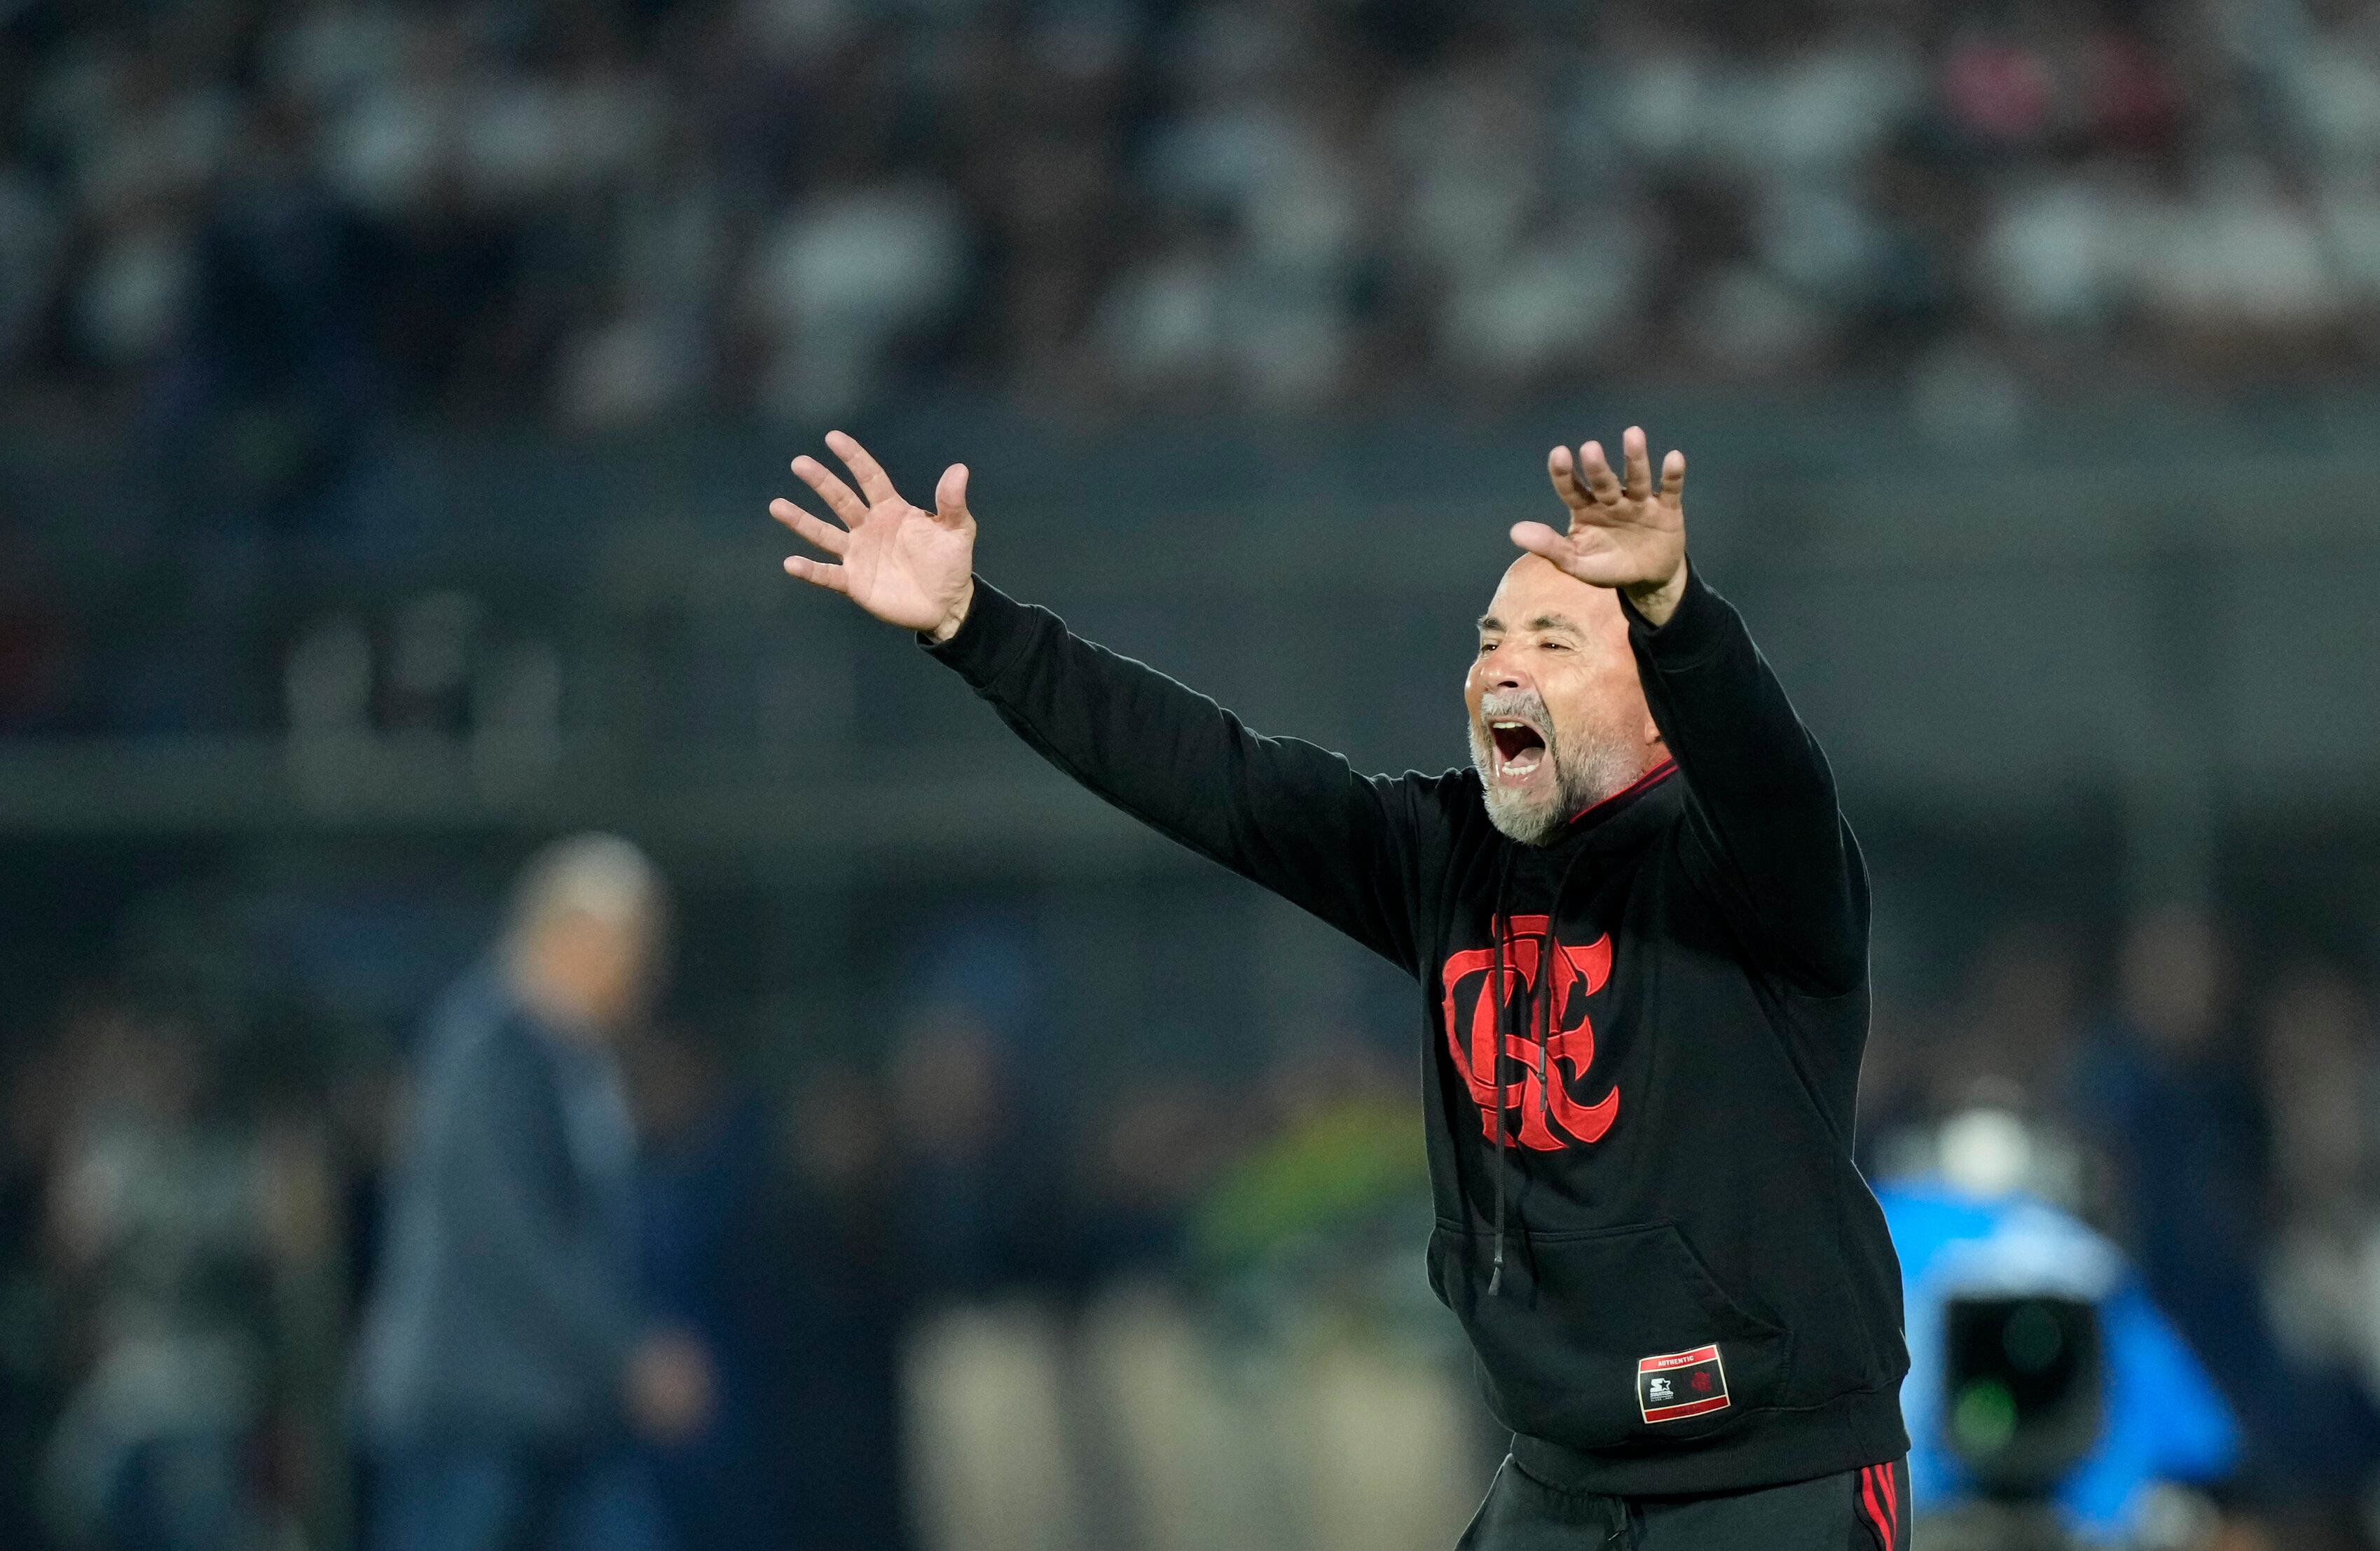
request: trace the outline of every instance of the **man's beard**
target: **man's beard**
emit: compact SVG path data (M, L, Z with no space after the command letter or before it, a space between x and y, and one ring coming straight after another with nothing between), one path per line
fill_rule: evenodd
M1475 767L1483 783L1486 810L1495 829L1514 841L1535 847L1550 843L1580 812L1622 790L1633 777L1629 751L1617 741L1588 733L1559 735L1540 696L1524 692L1483 696L1480 716L1469 719L1468 733ZM1517 794L1500 789L1494 778L1493 745L1481 724L1495 716L1524 717L1542 732L1554 777L1553 784L1542 794Z

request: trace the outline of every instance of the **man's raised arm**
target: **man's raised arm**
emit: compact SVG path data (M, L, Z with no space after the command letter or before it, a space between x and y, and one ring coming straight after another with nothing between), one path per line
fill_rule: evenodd
M1625 480L1612 471L1598 443L1553 450L1548 471L1571 515L1567 534L1536 522L1515 525L1512 539L1581 580L1618 590L1630 618L1632 645L1653 719L1688 782L1693 830L1707 848L1712 887L1734 916L1754 959L1804 989L1825 995L1850 990L1865 974L1870 905L1864 867L1839 806L1831 769L1731 606L1693 574L1686 559L1682 509L1683 455L1669 452L1656 490L1643 430L1632 427L1623 439Z
M836 431L827 441L856 480L856 491L813 457L795 458L793 468L841 522L830 523L781 498L771 514L835 562L796 555L784 562L789 575L845 595L875 618L912 630L973 685L1026 741L1060 769L1115 806L1184 844L1287 898L1411 972L1418 961L1413 928L1418 832L1435 816L1430 782L1362 776L1339 756L1304 742L1258 736L1220 706L1160 673L1073 636L1053 613L1015 602L972 576L975 522L966 506L967 469L955 464L941 477L932 512L905 503L877 463L854 439Z

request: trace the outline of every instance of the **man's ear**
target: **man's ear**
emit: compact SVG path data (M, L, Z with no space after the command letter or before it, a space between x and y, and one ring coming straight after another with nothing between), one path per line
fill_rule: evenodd
M1649 746L1663 746L1663 739L1657 722L1650 717L1649 710L1643 726L1644 742Z

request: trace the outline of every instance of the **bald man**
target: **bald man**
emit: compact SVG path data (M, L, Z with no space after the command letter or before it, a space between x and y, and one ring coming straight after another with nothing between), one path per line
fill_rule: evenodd
M1869 1019L1867 881L1825 760L1734 612L1686 561L1682 455L1669 453L1657 488L1642 430L1629 430L1620 474L1596 442L1549 454L1566 525L1516 524L1517 558L1493 592L1463 686L1474 768L1436 776L1366 777L1321 747L1257 735L1205 697L1091 644L974 577L965 467L944 472L931 510L909 505L856 441L830 435L851 483L808 456L792 466L840 524L777 501L771 514L829 558L789 557L786 571L920 636L1043 756L1112 804L1344 931L1415 978L1422 997L1427 1142L1437 1219L1427 1275L1471 1338L1489 1405L1514 1434L1512 1450L1461 1545L1481 1551L1634 1546L1649 1551L1897 1549L1907 1536L1900 1276L1882 1215L1851 1159L1856 1082Z

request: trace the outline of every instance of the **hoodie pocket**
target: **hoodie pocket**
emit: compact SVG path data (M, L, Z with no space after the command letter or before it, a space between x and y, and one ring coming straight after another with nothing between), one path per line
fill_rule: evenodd
M1499 1419L1515 1430L1581 1448L1611 1448L1705 1437L1732 1429L1750 1412L1776 1404L1788 1381L1793 1345L1791 1333L1749 1313L1717 1283L1674 1224L1666 1220L1587 1232L1509 1234L1500 1291L1488 1293L1494 1242L1491 1230L1437 1227L1430 1246L1431 1282L1463 1324L1477 1356L1488 1398Z

